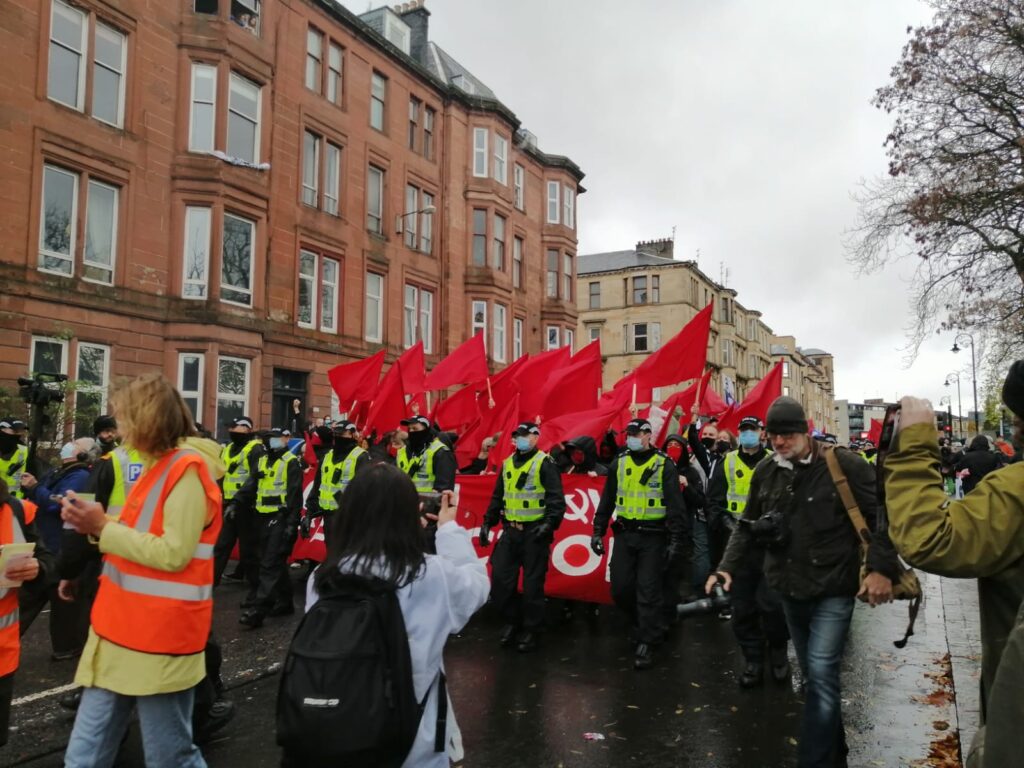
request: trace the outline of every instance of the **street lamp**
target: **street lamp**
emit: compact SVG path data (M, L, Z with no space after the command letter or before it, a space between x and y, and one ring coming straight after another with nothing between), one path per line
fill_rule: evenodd
M421 214L432 214L436 212L436 207L431 204L421 209L396 215L396 234L403 234L404 230L404 222L407 217Z
M976 434L980 434L980 417L977 393L977 375L976 366L975 343L973 335L967 332L962 332L957 334L954 340L954 344L950 351L957 354L960 350L958 343L962 337L970 338L971 350L972 379Z
M958 372L954 372L947 375L944 383L947 388L951 385L951 380L955 381L957 385L958 401L958 435L959 439L963 440L962 405L961 391L960 382L960 378Z

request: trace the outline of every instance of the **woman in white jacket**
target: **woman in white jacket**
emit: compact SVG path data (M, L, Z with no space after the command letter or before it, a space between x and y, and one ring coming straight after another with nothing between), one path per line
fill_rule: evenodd
M445 739L448 752L435 752L437 720L437 677L443 669L443 650L449 635L459 632L487 599L491 587L484 562L478 558L467 530L455 523L456 509L452 492L444 492L437 517L436 555L425 555L420 527L419 499L409 476L389 464L377 464L360 471L346 490L335 518L335 534L323 568L339 567L340 572L374 576L398 585L397 594L409 641L416 701L422 701L429 691L417 736L402 768L447 768L452 760L462 759L461 738L449 700ZM326 574L319 573L308 581L306 611L318 601L317 586Z

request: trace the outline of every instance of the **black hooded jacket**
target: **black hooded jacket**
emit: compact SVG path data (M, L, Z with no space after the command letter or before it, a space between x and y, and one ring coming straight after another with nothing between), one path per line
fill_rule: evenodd
M683 452L679 461L675 462L680 478L686 480L686 485L681 489L687 512L692 515L700 515L706 506L706 496L705 481L701 474L692 464L690 460L690 452L685 438L678 434L672 434L667 437L662 449L666 454L669 442L677 442L682 446Z
M1003 453L990 451L988 438L983 435L977 435L971 442L968 447L956 460L955 467L956 472L968 472L961 479L963 493L966 494L973 490L987 474L1005 465L1006 461Z
M566 443L564 451L566 467L562 470L565 474L585 474L592 472L599 476L606 476L608 472L607 467L598 463L596 442L589 436L579 436ZM571 454L575 448L584 453L584 461L577 465L572 462Z

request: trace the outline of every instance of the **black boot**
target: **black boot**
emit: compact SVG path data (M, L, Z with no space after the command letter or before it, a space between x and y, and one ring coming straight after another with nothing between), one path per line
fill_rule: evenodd
M512 624L507 624L502 629L499 640L501 646L506 647L512 645L515 639L516 631L516 627Z
M791 670L786 646L780 647L772 647L770 650L772 676L775 681L780 684L785 682L790 678Z
M637 670L645 670L651 668L654 662L652 650L647 643L639 643L636 648L634 660L634 668Z
M763 673L764 675L763 663L759 662L752 662L748 661L740 677L739 681L740 687L747 689L761 686L763 682Z
M538 646L538 642L536 634L530 631L525 631L518 637L517 650L521 653L528 653L536 650Z
M264 617L262 613L252 610L246 610L239 618L238 623L251 629L256 629L262 626L264 621Z

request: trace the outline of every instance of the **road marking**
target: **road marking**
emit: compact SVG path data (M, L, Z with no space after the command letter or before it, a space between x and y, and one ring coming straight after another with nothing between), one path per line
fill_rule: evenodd
M82 686L75 683L71 683L21 697L12 701L12 706L16 706L29 703L71 691Z

